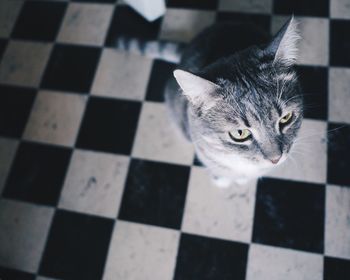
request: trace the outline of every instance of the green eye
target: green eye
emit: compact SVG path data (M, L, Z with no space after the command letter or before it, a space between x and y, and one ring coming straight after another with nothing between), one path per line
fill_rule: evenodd
M283 116L280 120L280 124L286 124L292 119L293 113L291 112Z
M236 131L229 132L229 136L230 136L232 140L239 142L242 142L248 139L251 134L251 132L247 129L240 129L238 130L234 130Z

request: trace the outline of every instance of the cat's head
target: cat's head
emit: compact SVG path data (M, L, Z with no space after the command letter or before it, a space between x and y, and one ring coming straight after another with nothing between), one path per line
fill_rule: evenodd
M270 42L262 46L254 46L229 57L216 62L195 75L182 70L175 70L174 75L184 94L189 99L190 109L190 120L192 127L192 137L194 143L219 154L232 155L232 161L239 158L249 164L268 168L285 160L300 127L303 116L303 102L300 88L295 71L293 66L296 60L298 35L295 22L292 17L274 37Z

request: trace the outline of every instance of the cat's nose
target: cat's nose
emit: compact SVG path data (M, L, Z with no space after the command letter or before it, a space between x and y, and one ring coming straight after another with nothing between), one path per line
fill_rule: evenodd
M281 158L282 156L281 154L280 156L273 158L270 159L270 160L273 164L277 164Z

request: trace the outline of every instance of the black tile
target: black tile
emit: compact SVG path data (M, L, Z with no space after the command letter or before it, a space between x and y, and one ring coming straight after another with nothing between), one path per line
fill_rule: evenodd
M44 253L39 271L41 275L49 277L64 279L82 279L90 280L101 279L106 258L109 244L113 227L114 221L109 219L87 215L80 214L61 210L58 210L55 214Z
M333 184L342 185L346 185L350 186L350 178L349 174L350 160L350 151L349 147L350 139L350 125L339 124L333 123L329 123L328 128L328 161L327 182Z
M67 167L69 163L71 152L71 150L64 148L33 143L26 142L22 142L17 151L3 194L4 197L42 204L55 206L58 200L65 176Z
M324 186L315 184L271 179L264 179L258 182L253 235L253 241L257 243L322 253L324 240L324 216L325 190Z
M82 46L56 45L53 50L47 67L44 76L41 87L50 89L67 91L85 93L89 93L99 59L101 50L98 48Z
M117 46L116 45L116 41L118 37L123 36L133 37L145 39L157 39L160 29L161 19L150 22L145 19L140 15L130 8L126 6L118 6L114 13L109 29L106 40L106 45L113 47Z
M0 85L0 135L11 137L21 137L22 134L33 104L36 93L34 89L23 88Z
M329 14L329 0L310 0L306 1L302 0L274 0L274 7L273 9L275 14L295 15L306 16L320 16L327 17Z
M90 98L86 110L85 114L79 134L77 144L79 148L109 152L129 155L131 152L138 121L141 105L141 103L132 101L125 101L113 99L101 98Z
M190 168L183 166L132 159L130 166L119 215L120 219L161 226L179 229L181 225Z
M257 14L251 14L235 12L218 12L216 21L221 22L225 22L244 23L248 23L253 24L259 27L269 34L270 32L270 28L271 16L267 15Z
M172 8L178 8L197 9L216 10L218 6L218 0L200 0L202 1L194 0L168 0L167 3L167 7Z
M66 9L67 3L63 2L49 1L25 1L12 33L12 37L18 39L25 39L47 41L54 41L57 35L62 20Z
M7 44L7 40L5 39L0 38L0 61L1 61L3 54L5 51Z
M331 20L330 29L330 64L333 66L345 66L350 67L350 36L347 34L350 34L350 21L346 20Z
M175 64L159 60L154 60L153 65L150 77L147 88L146 99L146 100L163 102L164 100L164 91L166 84L168 80L173 74L172 74L175 69L176 65Z
M350 279L350 260L346 260L328 257L325 257L324 262L324 280L346 280Z
M301 84L304 96L304 117L325 120L327 120L328 114L328 69L325 67L301 66L297 66L298 77Z
M7 280L35 280L35 275L29 273L16 270L2 267L0 267L0 279Z
M248 245L234 242L187 234L182 234L180 242L174 280L186 280L190 279L213 280L219 279L222 280L244 280L245 278L248 250Z

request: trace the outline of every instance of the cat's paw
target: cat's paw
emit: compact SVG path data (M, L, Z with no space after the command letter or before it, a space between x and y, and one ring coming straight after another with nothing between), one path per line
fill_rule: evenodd
M216 187L217 186L219 188L227 188L232 184L232 180L230 178L218 176L212 176L212 180Z

